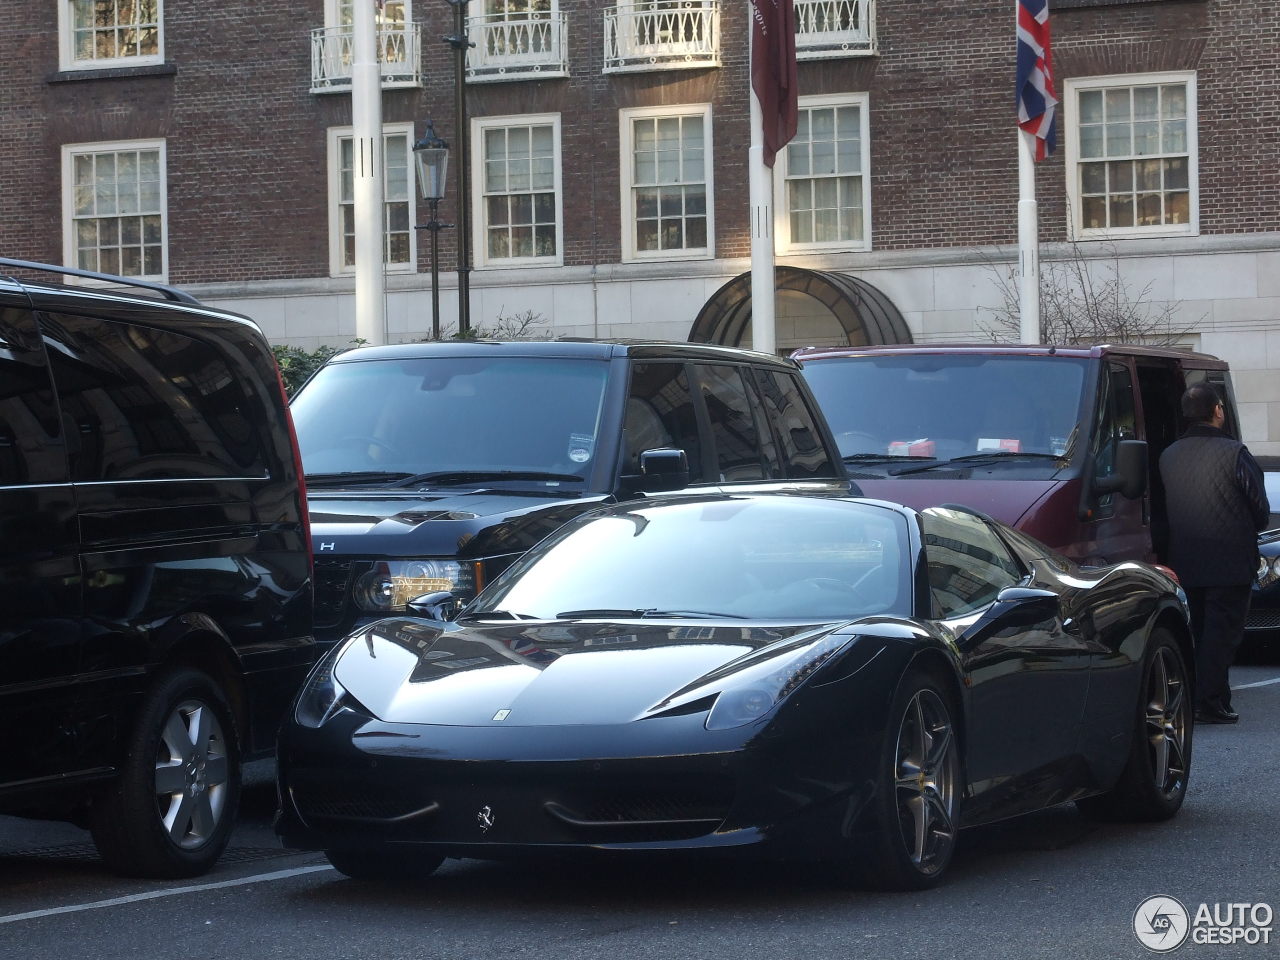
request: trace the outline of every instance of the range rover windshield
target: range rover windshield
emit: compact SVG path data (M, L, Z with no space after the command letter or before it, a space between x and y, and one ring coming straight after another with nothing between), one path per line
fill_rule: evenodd
M1073 358L1006 355L949 355L917 354L820 359L805 362L804 373L828 420L849 469L880 474L926 476L943 466L1003 464L1010 471L1040 473L1057 469L1077 454L1077 425L1081 419L1087 360Z
M505 483L582 489L599 451L598 440L608 364L598 360L555 357L453 357L445 358L378 359L333 363L321 369L294 399L291 408L308 483L314 487L352 483L383 486L413 486Z

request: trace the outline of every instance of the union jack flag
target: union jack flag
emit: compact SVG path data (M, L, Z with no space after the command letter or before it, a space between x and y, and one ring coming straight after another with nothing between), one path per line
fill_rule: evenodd
M1017 73L1016 88L1019 126L1035 137L1035 161L1041 161L1056 148L1056 138L1054 125L1055 109L1058 102L1054 90L1051 61L1048 0L1017 0Z

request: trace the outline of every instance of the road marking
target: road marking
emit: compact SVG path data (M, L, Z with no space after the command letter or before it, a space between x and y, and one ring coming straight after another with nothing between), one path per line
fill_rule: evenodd
M0 917L1 924L108 907L184 894L284 879L333 869L329 864L322 864L280 871L218 882L198 884L152 891L98 901L40 910Z
M1260 687L1280 683L1280 677L1276 677L1267 680L1259 681L1239 686L1232 685L1232 690L1239 690Z

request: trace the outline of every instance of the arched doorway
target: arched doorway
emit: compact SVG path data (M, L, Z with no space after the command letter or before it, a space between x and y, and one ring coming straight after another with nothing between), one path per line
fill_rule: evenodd
M775 271L777 296L776 337L780 350L809 345L847 345L856 346L914 342L901 313L887 296L864 280L842 274L780 265ZM690 330L689 341L748 347L751 341L751 275L748 271L722 286L703 307Z

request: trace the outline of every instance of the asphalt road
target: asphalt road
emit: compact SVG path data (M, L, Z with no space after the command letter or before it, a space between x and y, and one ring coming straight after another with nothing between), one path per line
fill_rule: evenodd
M421 887L382 888L345 880L316 855L282 852L269 831L274 798L270 763L255 765L237 832L225 859L206 877L173 883L115 878L104 870L82 830L0 817L0 959L147 958L377 958L381 960L494 960L508 958L571 960L789 960L793 958L1069 958L1086 960L1153 956L1132 932L1135 909L1149 896L1173 895L1194 913L1201 904L1266 903L1280 915L1280 658L1272 648L1260 661L1232 671L1241 723L1234 727L1197 726L1191 788L1181 815L1167 824L1135 826L1091 823L1069 805L965 833L949 879L941 888L921 894L887 895L839 889L820 871L801 865L662 864L512 865L452 860ZM1255 958L1280 956L1280 916L1269 944L1184 944L1172 957Z

